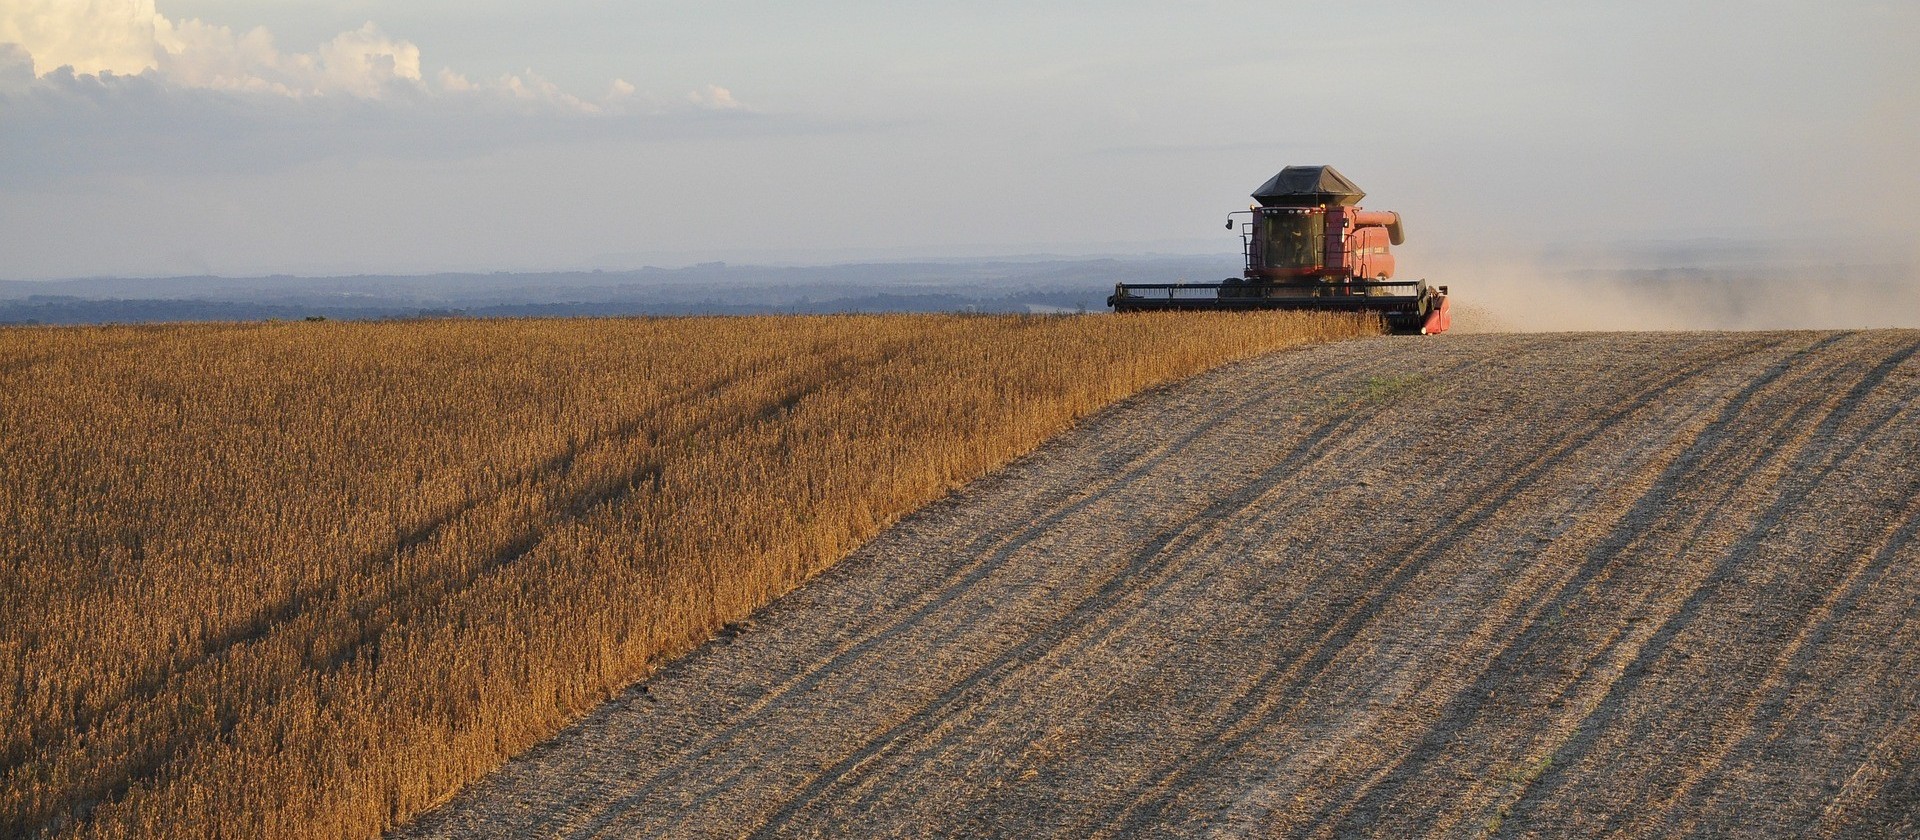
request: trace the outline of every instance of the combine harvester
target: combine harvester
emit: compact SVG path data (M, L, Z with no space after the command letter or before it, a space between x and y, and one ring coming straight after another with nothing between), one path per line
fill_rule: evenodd
M1258 204L1229 216L1227 228L1235 227L1232 215L1249 215L1241 227L1246 267L1243 276L1215 283L1119 284L1107 303L1117 312L1164 310L1241 310L1270 309L1377 312L1395 333L1443 333L1451 324L1447 286L1429 286L1424 280L1391 281L1395 264L1388 245L1402 245L1404 237L1400 215L1391 211L1368 211L1356 206L1366 193L1330 166L1288 166L1252 194Z

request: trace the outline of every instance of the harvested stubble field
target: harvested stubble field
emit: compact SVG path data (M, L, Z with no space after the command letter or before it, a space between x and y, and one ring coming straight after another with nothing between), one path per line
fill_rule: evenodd
M1003 470L907 518L834 568L401 831L398 837L1417 837L1918 836L1920 825L1920 332L1606 334L1372 339L1336 343L1244 361L1121 403Z
M543 739L628 684L836 560L898 517L1001 465L1090 412L1144 387L1279 347L1373 331L1367 320L1274 315L1203 318L865 317L279 324L0 330L0 837L371 838Z

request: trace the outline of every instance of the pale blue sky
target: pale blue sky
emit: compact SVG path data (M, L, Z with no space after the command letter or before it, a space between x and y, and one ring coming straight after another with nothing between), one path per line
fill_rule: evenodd
M77 48L45 20L83 1L8 0L41 22L13 27L41 77L0 76L0 277L603 267L682 261L1232 250L1219 219L1281 165L1330 162L1370 191L1369 204L1407 215L1412 247L1463 253L1536 242L1876 232L1911 252L1920 183L1920 70L1909 54L1920 25L1913 2L1623 4L981 3L240 2L160 0L156 12L182 31L193 18L232 32L200 39L138 80L48 77L47 54ZM371 24L350 42L417 47L419 82L347 75L324 45ZM258 26L271 33L272 59L248 52L242 35ZM437 76L446 68L476 90L455 90ZM283 92L239 91L238 78ZM148 0L120 0L138 18Z

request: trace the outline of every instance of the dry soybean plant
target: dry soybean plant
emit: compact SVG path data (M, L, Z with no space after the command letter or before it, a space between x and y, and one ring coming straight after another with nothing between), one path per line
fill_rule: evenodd
M374 837L547 736L598 702L842 557L889 522L1029 450L1091 411L1152 385L1274 348L1374 332L1367 319L1289 314L1044 317L878 316L211 325L0 329L0 794L0 837Z

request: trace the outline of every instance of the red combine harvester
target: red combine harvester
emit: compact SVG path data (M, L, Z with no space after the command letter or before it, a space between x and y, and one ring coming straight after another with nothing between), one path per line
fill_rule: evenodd
M1366 193L1330 166L1289 166L1252 193L1255 201L1241 227L1246 267L1243 276L1218 283L1119 284L1107 303L1116 311L1274 309L1377 312L1396 333L1439 334L1451 325L1447 286L1430 286L1423 280L1391 281L1395 265L1389 246L1404 243L1401 217L1393 211L1368 211L1356 206Z

